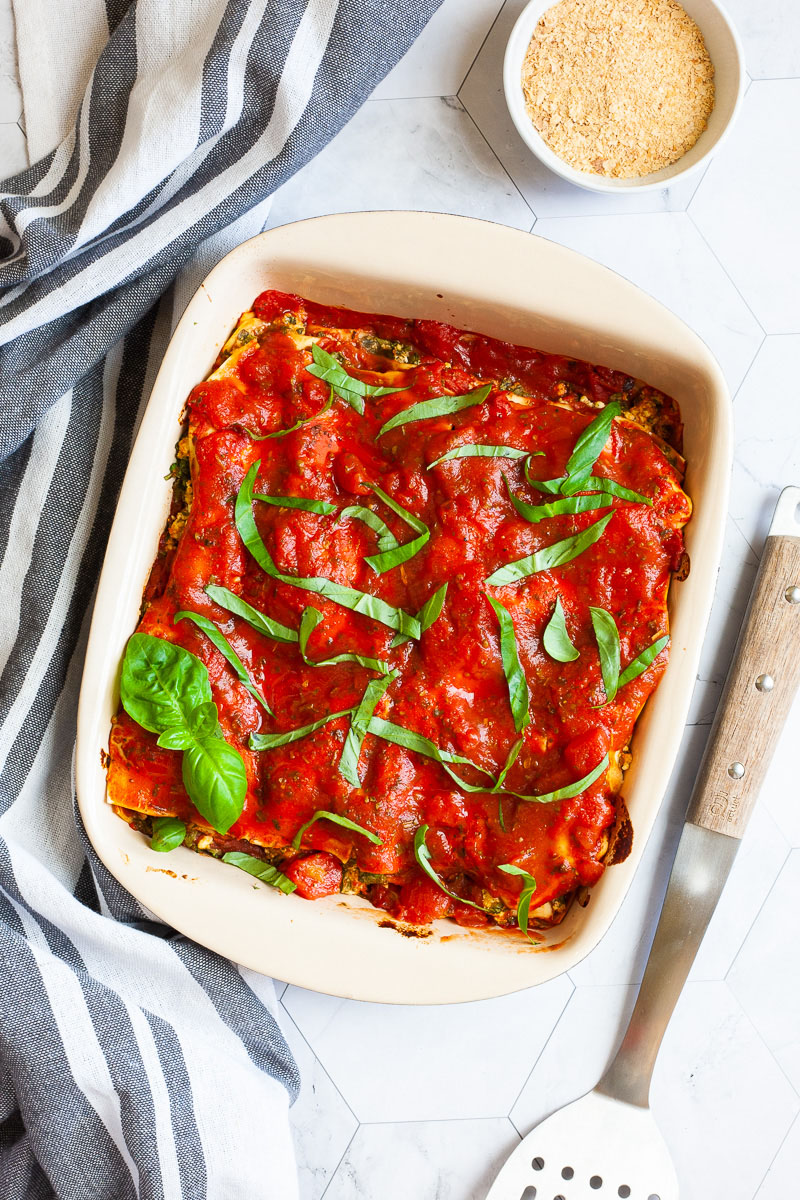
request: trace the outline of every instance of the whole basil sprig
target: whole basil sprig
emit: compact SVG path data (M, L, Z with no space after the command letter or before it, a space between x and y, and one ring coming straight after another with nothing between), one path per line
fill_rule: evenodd
M158 735L158 745L164 748L183 751L182 768L183 781L192 803L213 828L221 833L226 833L242 813L247 787L247 778L243 760L238 751L223 738L216 706L213 701L207 668L195 655L175 644L148 634L136 633L129 640L123 662L120 690L121 701L128 715L142 727Z

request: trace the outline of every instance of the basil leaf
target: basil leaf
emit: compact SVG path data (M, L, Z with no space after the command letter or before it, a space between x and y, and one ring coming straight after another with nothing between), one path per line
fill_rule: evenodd
M494 792L495 782L491 773L468 759L453 753L442 750L427 738L420 734L382 718L373 716L369 723L368 732L385 740L430 758L439 763L460 788L469 793L479 793ZM468 765L489 776L492 781L491 785L473 785L466 782L450 768L449 763L454 763Z
M602 608L590 606L591 619L599 651L601 670L606 697L605 704L613 700L618 688L620 669L620 641L617 626L613 616Z
M395 671L378 680L373 680L367 685L360 704L351 717L351 723L339 761L339 772L353 787L361 788L361 781L358 774L358 764L362 745L377 703L399 674Z
M421 634L428 630L438 618L442 611L446 595L448 584L445 583L426 601L417 614L417 619L420 624ZM396 635L390 644L390 650L411 639L404 635Z
M609 765L609 756L607 753L599 764L585 776L574 783L548 793L530 795L526 795L504 789L502 794L510 795L527 802L538 803L552 803L575 797L585 790L593 783L606 771Z
M298 641L298 633L260 612L242 598L226 588L215 585L207 585L205 590L207 595L222 608L240 617L258 632L277 641L285 643L293 643Z
M430 463L426 469L428 470L445 461L471 457L502 457L516 459L527 457L530 452L509 446L473 443L469 443L457 447L449 451ZM540 454L544 452L534 452Z
M207 668L197 657L181 647L162 638L136 632L128 641L122 667L120 698L125 710L134 721L150 732L163 733L167 728L188 726L190 712L202 703L213 702Z
M496 784L492 789L493 793L501 791L507 775L515 763L524 743L524 738L520 737L512 746L505 763L498 776Z
M306 664L312 666L328 666L346 662L354 662L368 669L377 671L381 674L386 675L391 671L391 667L386 661L347 652L322 660L314 660L307 657L307 646L310 635L323 619L323 615L314 607L305 608L302 614L299 635L299 645L301 656Z
M339 514L339 520L349 517L360 520L376 533L378 538L378 550L384 551L396 548L399 544L391 531L382 519L370 509L360 505L353 505L342 509Z
M597 417L590 422L579 436L566 466L566 477L561 489L563 494L570 495L584 487L594 465L608 440L614 418L621 415L621 404L617 401L608 402Z
M555 660L561 662L568 662L576 660L580 655L572 642L566 629L565 616L560 597L557 597L553 613L544 630L543 643L545 651Z
M651 664L654 660L669 643L669 636L665 635L658 639L636 657L631 662L619 676L618 687L622 687L643 673Z
M625 487L606 477L591 475L575 490L585 492L602 492L632 502L653 505L653 500L639 493ZM542 481L531 478L529 471L529 462L525 463L525 473L528 483L537 490L554 495L558 495L568 476L563 476L556 479Z
M524 501L512 492L506 476L504 479L510 500L517 511L525 520L535 524L542 520L561 515L581 513L612 505L613 500L602 495L585 495L562 497L551 502L538 505L532 505Z
M184 619L189 619L201 629L230 665L240 682L251 695L265 710L269 715L274 715L273 711L264 697L252 681L246 668L232 646L218 628L206 617L190 611L181 611L175 614L174 620L175 624Z
M274 866L261 859L242 852L231 851L226 853L222 857L222 861L235 866L256 877L271 886L276 888L285 894L290 894L296 890L296 884L290 880Z
M264 435L257 435L247 428L245 431L252 441L259 441L272 439L285 436L296 431L303 426L313 422L317 420L321 417L332 407L333 399L333 390L331 390L329 397L322 409L311 417L299 419L290 427Z
M262 734L251 734L249 740L249 748L256 751L272 749L298 741L321 728L328 723L340 717L350 717L355 710L353 708L329 714L317 721L284 733Z
M513 864L499 864L498 869L508 874L523 877L523 887L518 898L517 918L518 928L536 945L538 940L531 935L528 930L529 913L531 901L536 889L536 881L530 874L523 869Z
M377 437L404 424L439 416L453 414L484 401L492 390L491 385L485 385L470 393L462 395L444 395L419 402L400 412L384 424L378 432Z
M259 565L267 574L281 582L323 595L346 608L371 618L391 628L415 638L420 636L419 622L401 609L397 609L375 596L342 586L328 579L315 577L305 578L285 575L279 572L258 532L252 508L254 483L261 463L258 459L249 469L236 498L235 511L235 521L240 535L246 547Z
M330 515L336 512L336 506L329 502L301 497L285 496L276 496L265 494L256 494L253 498L269 505L279 507L303 510L321 515Z
M487 597L498 619L500 627L500 643L503 668L508 686L510 704L517 733L522 732L530 723L530 694L524 671L520 663L512 617L503 604L491 597Z
M247 778L244 763L238 751L220 736L200 738L184 751L182 762L182 778L187 791L195 807L214 829L221 833L226 833L242 813L247 789Z
M485 911L482 906L459 896L448 888L436 872L432 866L430 852L425 841L429 825L422 825L416 830L414 838L414 850L416 861L425 874L446 894L459 903L475 908L481 911Z
M493 586L501 586L514 583L530 575L562 566L578 556L601 537L614 513L609 513L579 533L570 537L542 548L531 555L501 567L486 579L486 583Z
M182 844L186 834L186 824L179 819L168 817L153 818L152 824L151 849L160 852L169 852Z
M293 850L299 851L303 835L311 825L320 819L326 819L347 829L362 835L375 845L382 845L383 841L379 836L344 816L325 810L317 810L310 819L301 826L292 842Z
M390 388L366 384L348 373L335 357L314 343L312 350L313 365L304 368L311 374L329 383L333 391L348 403L361 416L364 412L364 396L377 397L404 390L403 388Z
M374 484L368 485L385 504L420 536L403 545L397 545L379 554L366 557L365 560L376 573L382 573L409 560L419 552L429 540L430 534L427 526L418 518L400 505L391 497Z

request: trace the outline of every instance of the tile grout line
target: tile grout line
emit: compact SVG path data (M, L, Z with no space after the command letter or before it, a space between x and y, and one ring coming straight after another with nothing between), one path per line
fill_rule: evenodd
M512 185L512 186L528 210L534 216L534 224L536 223L537 215L513 178L507 170L499 157L480 128L469 110L463 103L457 95L456 98L462 111L466 114L475 130L486 146L497 163L500 169Z
M566 971L566 976L569 980L572 990L566 1000L559 1015L539 1053L533 1063L518 1092L512 1102L506 1115L522 1138L523 1136L513 1121L511 1113L520 1098L535 1070L537 1065L564 1018L565 1013L575 994L577 986L569 973Z
M460 93L473 69L496 25L506 7L506 0L502 0L501 4L484 37L478 50L466 71L456 92L456 96L460 99Z
M342 1101L342 1102L359 1126L361 1122L346 1099L330 1073L324 1065L311 1044L291 1015L288 1009L284 1006L281 998L278 1003L283 1009L286 1017L297 1032L299 1037L307 1047L314 1060L319 1066Z
M776 1150L754 1194L754 1200L756 1199L767 1177L783 1147L786 1143L796 1126L800 1127L800 1112L798 1112Z
M731 276L728 270L706 237L702 229L694 219L688 207L685 214L716 261L761 331L763 335L759 349L764 340L769 334L736 283Z
M360 1122L345 1147L320 1196L318 1200L324 1200L324 1198L335 1179L341 1166L361 1127Z

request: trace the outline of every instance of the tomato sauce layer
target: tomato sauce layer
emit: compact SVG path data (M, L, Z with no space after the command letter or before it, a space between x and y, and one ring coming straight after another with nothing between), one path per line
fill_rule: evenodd
M243 813L224 840L213 835L208 847L263 846L309 897L340 887L360 892L397 918L419 924L446 915L466 924L512 923L522 883L498 867L514 863L537 881L530 912L546 922L564 908L558 899L599 878L616 814L621 772L636 717L666 668L667 649L607 703L591 607L613 614L619 633L622 668L668 631L667 590L684 557L682 532L691 507L681 487L680 416L672 399L618 372L432 323L330 309L278 292L259 296L215 373L189 397L191 501L166 538L149 583L139 630L178 643L206 664L224 735L240 752L247 768L248 790ZM120 710L111 736L110 800L143 815L173 815L212 834L182 788L180 759ZM346 780L338 767L351 716L339 717L297 741L268 750L251 750L250 735L286 732L358 706L376 671L352 661L314 666L344 653L386 661L394 674L374 713L468 762L453 767L463 787L436 760L367 732L358 758L359 788ZM622 406L592 472L651 500L650 505L610 495L605 508L529 521L515 508L510 493L532 507L557 499L529 482L560 479L582 433L611 399ZM414 615L446 584L442 613L421 636L396 643L396 630L285 578L328 579ZM235 521L236 495L257 462L255 494L326 501L335 512L318 513L253 501L255 526L282 579L266 573L246 548ZM274 641L215 603L204 590L210 583L225 587L274 620L296 631L307 607L322 615L305 648ZM498 587L486 582L498 569L588 529L609 515L601 536L570 561ZM370 509L400 546L419 536L372 488L376 487L429 530L429 539L410 559L377 575L366 559L379 553L378 534L354 509ZM508 609L529 694L530 724L516 729L501 652L500 629L490 596ZM361 383L398 390L364 397L363 415L310 371L313 344L327 352ZM182 609L204 615L222 631L276 715L267 715L198 626L173 618ZM469 395L489 383L488 397L461 410L381 428L395 416L432 397ZM559 599L576 657L558 662L544 647L543 634ZM540 795L571 787L607 756L611 765L578 795L540 804L507 794ZM379 837L380 845L323 818L311 824L297 852L291 844L301 826L322 809L346 817ZM516 449L530 456L439 458L470 443ZM431 864L447 892L423 871L414 853L415 833L424 825ZM479 790L498 776L522 737L501 794Z

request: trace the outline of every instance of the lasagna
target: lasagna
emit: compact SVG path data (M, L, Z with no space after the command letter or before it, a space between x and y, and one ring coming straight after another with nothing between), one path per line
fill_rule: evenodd
M623 373L437 323L358 313L268 290L244 313L209 378L193 388L175 464L172 508L123 664L122 701L111 731L107 794L117 813L163 850L181 844L233 863L281 890L311 899L340 892L361 895L396 921L419 926L444 917L469 926L517 926L527 935L561 920L572 897L598 880L608 863L623 856L631 836L622 794L634 722L666 668L669 652L667 595L672 575L687 571L682 530L692 508L683 488L680 413L672 398Z

